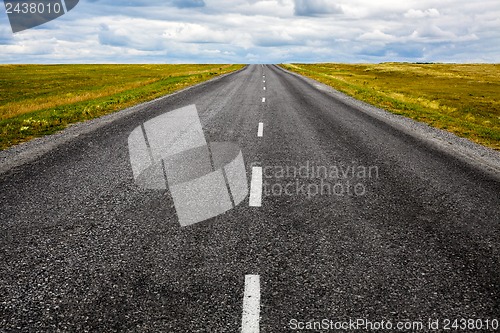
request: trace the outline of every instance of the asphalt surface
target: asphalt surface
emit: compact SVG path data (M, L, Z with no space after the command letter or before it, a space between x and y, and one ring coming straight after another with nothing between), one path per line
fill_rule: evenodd
M440 332L446 319L500 319L500 185L498 153L480 148L454 137L368 107L274 66L254 65L232 74L135 108L90 129L80 124L77 136L69 129L64 140L47 148L51 139L31 144L18 164L5 157L2 163L10 166L0 176L0 332L239 332L241 326L245 275L260 275L260 332L291 332L298 321L368 319L374 322L422 321L426 326L421 330L390 330L396 332L429 331L428 319L440 320ZM180 226L169 190L146 190L134 184L127 143L129 134L148 119L193 103L198 108L207 142L236 142L243 153L249 182L255 165L264 168L262 207L249 207L248 198L227 213L187 227ZM258 123L263 122L263 137L258 137ZM476 150L478 158L467 153ZM358 332L376 331L362 328Z

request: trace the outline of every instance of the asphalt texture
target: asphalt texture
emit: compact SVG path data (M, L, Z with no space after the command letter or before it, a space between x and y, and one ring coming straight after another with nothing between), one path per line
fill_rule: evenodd
M317 83L272 66L251 65L240 71L127 111L105 121L79 125L56 136L58 145L49 137L3 153L0 192L0 332L240 332L245 275L261 276L260 332L292 332L297 321L367 319L376 322L420 321L465 319L500 320L500 154L420 124L359 103ZM235 142L242 150L249 182L253 166L261 166L265 176L261 207L249 207L248 198L227 213L190 226L180 227L170 191L143 189L134 183L127 143L128 135L140 124L164 113L193 104L197 107L207 142ZM264 124L262 137L257 136L259 121ZM420 332L433 331L426 326Z

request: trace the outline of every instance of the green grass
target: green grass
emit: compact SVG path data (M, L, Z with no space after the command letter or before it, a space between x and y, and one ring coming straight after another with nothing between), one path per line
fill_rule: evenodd
M287 69L312 78L329 85L336 89L356 98L394 113L408 117L451 132L497 150L500 150L500 64L426 64L384 63L382 64L287 64L281 66Z
M13 145L44 135L51 134L65 128L70 124L96 118L176 91L207 80L216 76L240 69L243 65L0 65L0 150L5 149Z

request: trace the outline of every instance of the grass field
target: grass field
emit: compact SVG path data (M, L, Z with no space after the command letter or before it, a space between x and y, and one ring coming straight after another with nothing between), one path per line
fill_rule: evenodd
M242 65L0 65L0 149L2 150L35 137L53 133L66 127L70 124L102 116L145 101L150 100L243 67Z
M391 112L409 117L414 119L451 132L500 151L500 64L423 64L385 63L381 64L289 64L281 66L287 69L312 78L329 85L340 91L371 104L385 109Z

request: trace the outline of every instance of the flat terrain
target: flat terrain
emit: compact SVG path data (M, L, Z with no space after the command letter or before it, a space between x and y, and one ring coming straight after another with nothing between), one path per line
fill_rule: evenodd
M95 118L175 91L206 80L218 75L230 72L243 67L239 65L0 65L0 149L4 149L14 144L29 140L34 137L53 133L73 123Z
M383 64L297 64L283 65L283 67L322 82L356 98L395 113L400 114L445 130L500 151L500 64L423 64L385 63Z
M22 144L24 156L33 156L32 152L46 151L43 155L0 173L0 332L241 332L246 275L259 275L260 279L260 333L296 332L294 324L315 319L358 320L428 323L428 319L439 320L440 329L432 332L444 332L444 319L479 319L483 329L466 332L496 332L484 329L487 323L500 317L500 153L456 136L374 108L334 91L328 87L275 66L253 66L175 94L81 125L75 125L54 136ZM171 191L144 189L134 183L129 151L129 135L137 126L166 113L193 104L197 107L207 142L233 142L241 148L249 182L255 175L253 167L263 167L262 206L250 207L248 199L224 214L187 227L180 227ZM0 152L0 171L6 163L13 149ZM319 176L317 170L357 170ZM386 332L431 332L425 329L407 329ZM478 158L466 159L466 153L476 151ZM348 332L385 331L359 328ZM258 136L260 122L263 126L262 136ZM486 169L487 158L494 162Z

